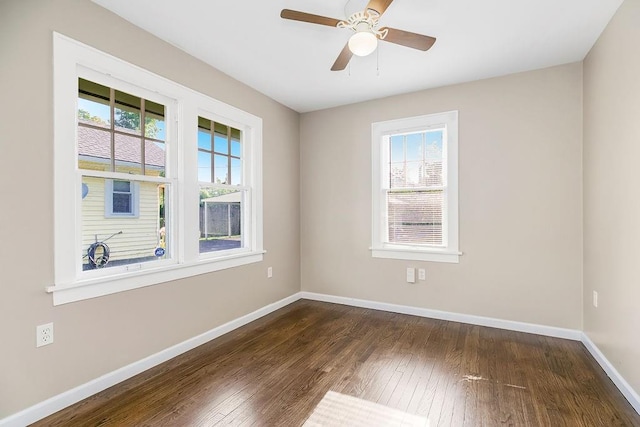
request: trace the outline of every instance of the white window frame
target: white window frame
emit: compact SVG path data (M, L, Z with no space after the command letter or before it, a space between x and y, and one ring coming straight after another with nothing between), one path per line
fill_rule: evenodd
M105 218L139 218L139 183L134 181L126 180L117 180L115 181L129 182L130 186L130 190L128 193L120 192L115 192L121 194L131 194L131 212L113 212L113 197L114 191L113 180L110 179L105 181Z
M262 119L190 89L62 35L53 32L54 59L54 285L47 287L47 291L53 294L54 305L68 303L262 261L263 257L262 168ZM167 149L167 178L159 178L127 174L91 172L92 176L131 181L156 181L169 183L167 236L170 259L83 272L81 267L82 249L80 242L81 198L77 152L77 93L79 76L86 79L161 103L166 107L165 118ZM198 245L199 231L199 190L197 174L197 115L202 111L243 131L243 145L245 184L251 188L248 203L251 207L247 220L250 230L246 237L248 242L241 250L220 251L211 256L200 257Z
M440 113L372 123L372 244L371 248L372 257L377 258L458 263L461 252L459 252L458 215L458 111ZM388 238L387 194L389 175L389 137L393 135L427 131L431 129L443 129L444 136L443 141L446 163L443 168L445 185L443 219L443 246L418 245L389 243Z

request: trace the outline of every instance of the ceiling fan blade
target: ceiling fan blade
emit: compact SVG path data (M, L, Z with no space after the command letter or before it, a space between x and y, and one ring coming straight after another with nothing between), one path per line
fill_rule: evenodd
M349 48L348 43L347 43L339 55L332 67L330 71L337 71L344 70L347 66L349 62L353 55L353 54Z
M286 19L305 22L334 27L336 27L340 21L340 20L332 18L316 15L298 11L286 9L283 9L280 14L281 18Z
M380 15L382 15L387 9L392 2L394 0L370 0L366 8L366 10L367 10L371 9L376 11Z
M386 37L382 40L392 43L401 45L423 51L427 51L432 47L436 40L436 38L402 30L385 27L380 29L381 31L388 30Z

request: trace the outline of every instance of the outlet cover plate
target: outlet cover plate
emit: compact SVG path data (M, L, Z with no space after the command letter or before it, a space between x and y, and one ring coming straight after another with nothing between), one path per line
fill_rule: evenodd
M36 347L39 347L47 345L52 344L54 340L54 334L53 323L50 323L37 326L36 345Z

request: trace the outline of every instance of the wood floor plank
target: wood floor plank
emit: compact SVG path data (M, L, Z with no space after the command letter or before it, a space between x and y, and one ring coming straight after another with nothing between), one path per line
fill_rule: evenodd
M640 426L640 418L580 342L332 304L301 300L61 411L35 424L39 426L208 426L218 425L301 426L330 391L338 403L344 398L354 412L324 415L327 426L334 419L351 420L348 425L359 425L353 414L364 409L352 407L358 401L368 410L376 403L377 416L386 413L379 408L388 408L395 415L419 416L429 420L431 426Z

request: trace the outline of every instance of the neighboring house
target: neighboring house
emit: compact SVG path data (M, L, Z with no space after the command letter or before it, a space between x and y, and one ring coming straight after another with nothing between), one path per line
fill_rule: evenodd
M154 183L144 182L110 180L93 177L83 177L82 223L82 247L85 252L95 241L103 241L113 235L106 243L110 249L109 263L114 264L154 259L154 250L161 244L159 232L164 223L161 207L163 199L164 187ZM111 163L111 133L96 127L78 126L78 165L80 169L109 170ZM114 149L115 166L118 172L139 172L141 168L141 137L116 134ZM164 150L151 141L145 141L145 171L147 175L159 176L164 169L165 161ZM83 268L89 268L87 256L83 260Z

